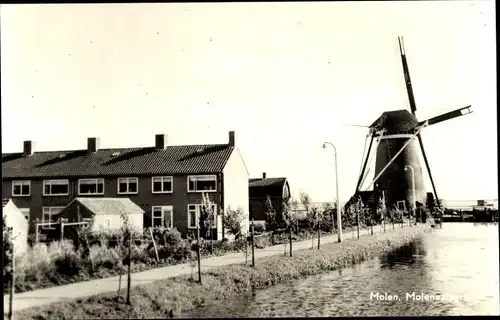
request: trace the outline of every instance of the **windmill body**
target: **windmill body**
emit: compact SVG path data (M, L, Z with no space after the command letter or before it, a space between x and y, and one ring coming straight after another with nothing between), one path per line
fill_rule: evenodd
M375 160L375 176L381 174L374 187L376 191L385 191L387 205L392 207L403 202L406 208L417 201L421 203L425 203L426 197L426 189L424 183L423 172L419 157L420 153L419 146L417 138L413 135L415 126L418 125L418 119L406 110L383 112L383 114L369 127L375 130L384 132L378 138L378 143ZM408 144L386 170L382 171L398 151L402 149L405 144L410 140ZM411 171L405 171L404 169L407 164L414 169L414 178ZM415 195L416 199L413 199L412 183L415 178Z
M402 37L398 38L404 75L409 101L411 113L407 109L384 112L369 128L367 139L371 138L366 156L363 160L354 196L345 205L349 206L359 198L369 199L372 203L376 203L379 195L384 195L386 205L392 208L396 204L400 209L402 203L407 210L417 201L422 205L426 203L427 192L424 182L424 173L420 160L420 155L422 155L432 187L435 201L439 204L439 200L420 132L424 127L452 119L472 112L469 106L451 111L424 121L419 121L416 116L416 106ZM376 140L375 154L375 170L373 179L366 189L367 191L362 191L361 188L367 176L367 165L371 158L372 145ZM405 166L410 166L413 170L405 170ZM414 193L416 200L412 197ZM370 197L367 192L372 194Z

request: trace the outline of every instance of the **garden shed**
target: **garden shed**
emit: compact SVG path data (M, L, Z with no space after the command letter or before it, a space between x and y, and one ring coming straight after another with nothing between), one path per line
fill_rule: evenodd
M128 198L109 198L87 197L77 197L72 201L60 212L59 217L67 219L69 223L73 222L90 221L92 226L92 231L98 231L102 229L106 230L113 229L118 229L122 226L123 222L120 215L124 213L128 215L133 228L143 230L143 220L144 212L141 208Z
M290 188L287 179L283 177L270 178L266 177L266 173L263 173L262 178L255 178L249 179L249 203L250 217L253 217L257 221L266 220L266 207L265 203L268 196L271 201L272 205L276 213L276 217L277 221L281 221L282 218L283 202L290 200Z
M15 255L22 254L26 252L28 247L28 229L29 225L27 220L24 214L20 210L14 203L11 199L2 199L2 205L3 223L8 227L12 227L12 235L14 238L13 242L14 246L14 251Z

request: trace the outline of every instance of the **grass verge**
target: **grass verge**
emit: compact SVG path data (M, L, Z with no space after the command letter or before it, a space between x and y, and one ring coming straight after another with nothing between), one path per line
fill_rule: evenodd
M380 233L370 237L363 237L358 241L346 239L342 244L334 243L325 245L319 250L309 250L297 251L292 258L279 256L268 257L256 260L256 268L243 265L230 265L204 272L203 279L203 284L193 282L188 275L164 280L153 284L142 285L131 288L131 298L132 304L129 306L116 299L116 293L103 294L76 300L59 302L52 304L20 311L15 313L17 319L80 319L84 318L101 319L112 319L163 318L177 315L203 305L205 301L214 300L222 301L238 294L288 281L326 272L349 266L392 251L410 242L423 233L431 230L429 224L398 229L385 233Z
M105 244L93 245L90 250L90 255L94 263L92 268L88 259L81 258L81 252L76 250L68 241L57 241L49 245L39 244L29 249L25 255L16 258L15 293L19 293L86 281L111 277L119 275L121 268L122 274L126 273L126 266L119 264L120 254L117 248L111 248ZM165 246L159 246L160 261L156 261L154 249L145 249L149 244L132 245L132 273L138 272L195 261L196 257L195 252L191 250L190 241L179 237L176 232L169 232L175 236L173 241ZM202 241L201 253L203 259L216 256L220 256L244 251L245 241L228 242L214 241L213 253L209 251L211 246L210 241ZM315 237L317 233L302 230L293 235L293 241L307 240ZM255 248L264 248L272 245L270 236L256 237ZM288 235L280 234L274 238L276 244L282 244L288 241ZM4 287L4 295L9 291L5 282ZM332 233L322 232L322 236L326 236Z

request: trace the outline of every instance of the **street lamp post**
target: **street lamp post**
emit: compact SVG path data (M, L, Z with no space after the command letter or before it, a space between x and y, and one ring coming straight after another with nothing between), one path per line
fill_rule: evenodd
M409 165L405 165L404 171L405 170L406 172L409 168L411 170L412 174L412 184L413 202L412 209L413 213L413 217L414 215L416 220L416 203L415 184L415 176L413 168ZM410 222L410 226L411 224L411 216L409 220Z
M338 242L342 242L342 224L341 217L340 204L339 197L338 176L337 154L337 153L335 145L329 142L324 142L323 146L321 146L325 149L326 149L326 145L330 145L334 150L335 162L335 166L336 186L336 199L337 219L338 241Z

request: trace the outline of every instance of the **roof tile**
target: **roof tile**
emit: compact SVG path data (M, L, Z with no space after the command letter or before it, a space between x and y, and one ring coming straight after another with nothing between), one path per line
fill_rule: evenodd
M179 174L212 173L221 172L228 160L234 148L226 144L216 144L212 145L202 145L168 146L160 151L154 148L138 148L102 149L90 154L83 150L36 152L28 157L19 156L20 153L2 154L2 172L3 178L33 178L66 177L95 177L129 175Z

